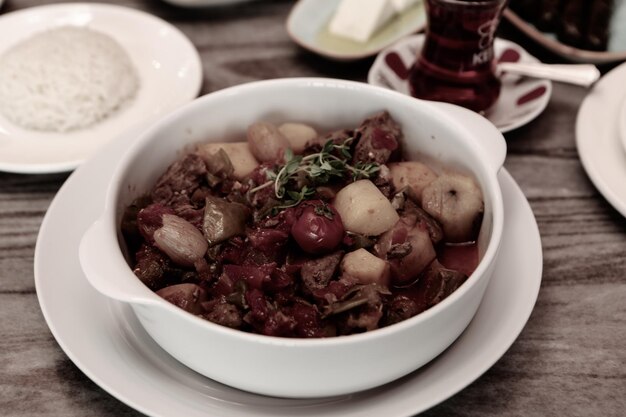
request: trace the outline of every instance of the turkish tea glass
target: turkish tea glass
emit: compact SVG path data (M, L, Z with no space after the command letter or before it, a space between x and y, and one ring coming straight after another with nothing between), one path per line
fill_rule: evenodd
M448 102L462 106L478 112L486 112L491 108L499 97L501 84L495 72L494 37L504 9L508 0L425 0L427 15L426 38L420 54L410 72L409 81L412 96L423 99Z

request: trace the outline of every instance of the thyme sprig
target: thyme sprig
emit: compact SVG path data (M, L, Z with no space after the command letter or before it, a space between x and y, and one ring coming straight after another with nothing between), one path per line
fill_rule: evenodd
M266 174L268 181L250 190L250 193L254 193L262 189L273 186L276 198L284 203L274 208L281 209L296 206L301 202L312 197L315 193L314 185L320 185L328 183L334 178L339 179L351 175L353 181L366 178L370 178L381 168L375 163L365 163L359 162L352 166L349 162L352 158L350 147L355 137L351 137L338 144L329 139L319 152L304 156L295 154L289 149L285 152L285 164L277 167L277 171L267 170ZM310 181L312 186L304 185L297 189L298 179L303 177ZM296 189L291 189L294 185Z

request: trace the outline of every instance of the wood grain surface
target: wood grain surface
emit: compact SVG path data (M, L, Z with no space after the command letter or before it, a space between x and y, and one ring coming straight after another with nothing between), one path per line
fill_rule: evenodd
M607 203L589 181L580 163L575 145L574 126L578 109L587 91L583 88L556 84L551 101L545 112L530 124L506 135L509 151L505 165L530 201L541 232L544 257L544 274L539 298L531 318L518 339L504 356L478 380L456 395L422 415L430 417L453 416L593 416L620 417L626 415L626 220ZM106 393L82 374L61 350L48 329L38 304L33 277L33 258L38 229L47 208L68 174L40 175L19 175L0 172L0 416L134 416L139 414ZM235 6L192 11L174 7L157 0L117 0L108 2L148 11L174 24L188 36L200 52L204 67L203 93L258 79L300 76L324 76L364 81L372 60L340 64L322 59L299 48L287 37L284 22L294 1L262 0ZM558 58L540 50L505 24L500 33L518 42L545 61L558 62ZM61 1L7 0L0 12L6 13L19 9Z

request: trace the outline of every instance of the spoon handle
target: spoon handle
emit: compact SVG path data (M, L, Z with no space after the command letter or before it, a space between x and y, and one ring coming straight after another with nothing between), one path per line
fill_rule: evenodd
M506 72L506 73L546 79L584 86L588 87L600 78L600 72L594 65L588 64L553 64L531 63L512 63L504 62L497 65L499 73Z

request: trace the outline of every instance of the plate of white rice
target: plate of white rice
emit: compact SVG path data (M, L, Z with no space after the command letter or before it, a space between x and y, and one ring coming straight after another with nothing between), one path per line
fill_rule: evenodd
M182 32L170 24L152 15L125 7L101 4L72 3L35 7L0 16L0 96L0 171L23 173L49 173L73 170L92 155L104 144L130 129L146 125L160 116L195 98L200 91L202 80L201 61L195 48Z

